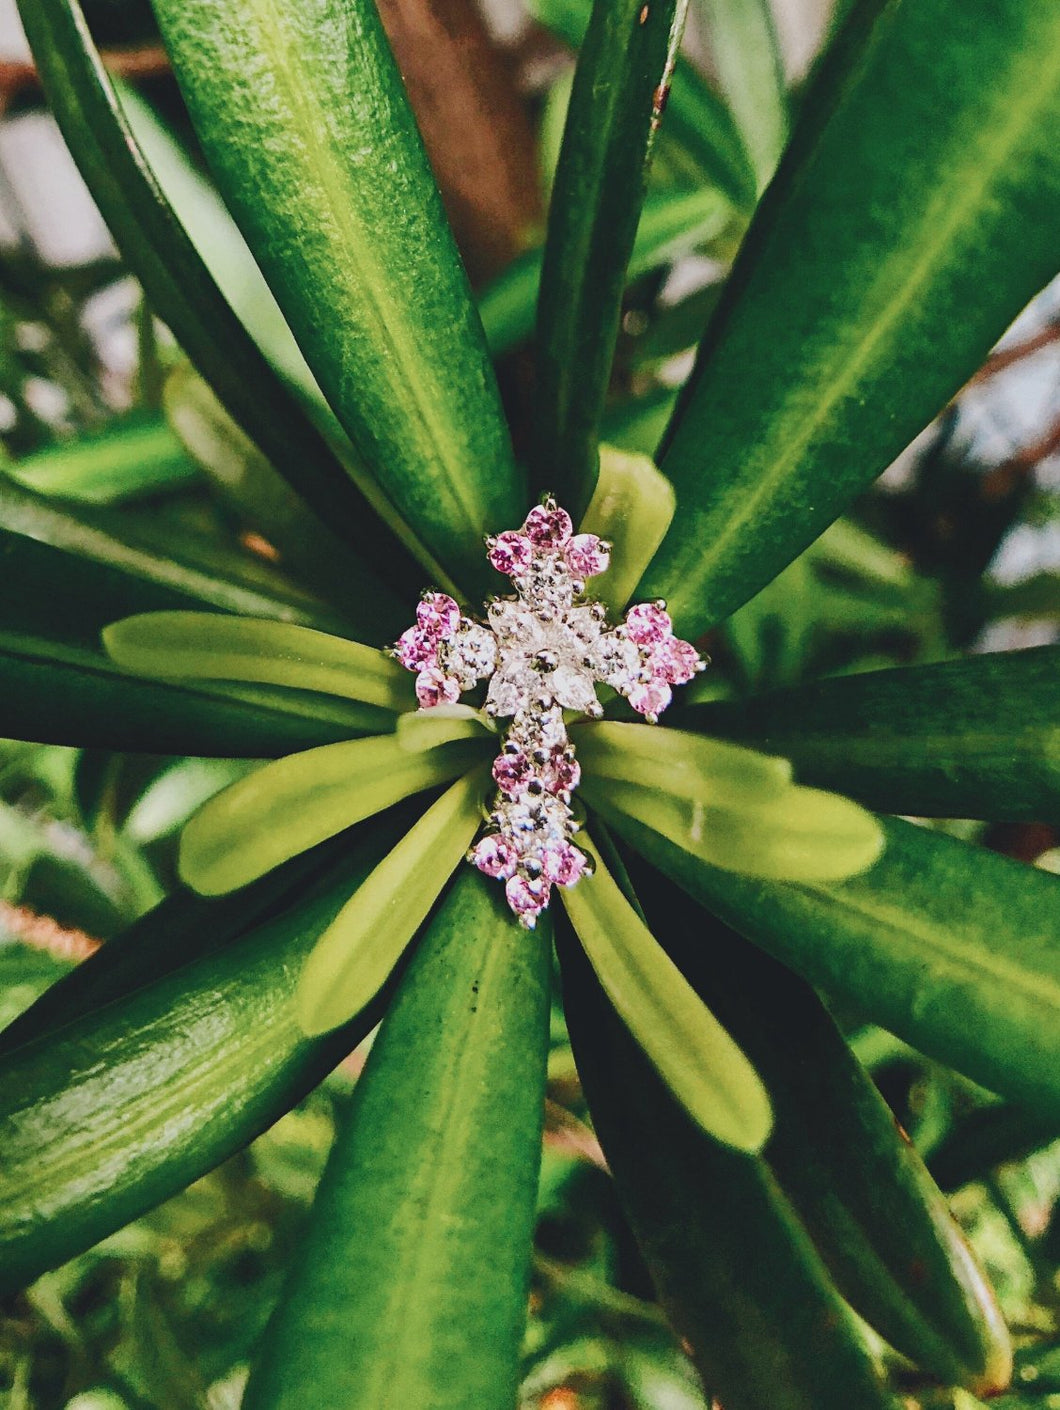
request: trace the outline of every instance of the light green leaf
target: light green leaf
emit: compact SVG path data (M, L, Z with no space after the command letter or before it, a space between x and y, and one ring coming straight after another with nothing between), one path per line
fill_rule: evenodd
M359 701L393 711L414 709L415 697L412 675L384 652L338 636L287 623L198 612L159 612L127 617L106 627L102 635L106 651L116 663L137 674L165 679L244 681L311 691Z
M594 533L612 543L611 565L606 572L593 580L592 595L618 614L622 612L670 526L676 502L672 486L647 456L628 453L607 445L599 447L599 473L591 499L581 523L579 532Z
M297 1410L355 1405L369 1410L512 1410L518 1394L520 1345L524 1334L548 1043L551 950L547 925L530 934L518 928L497 887L469 870L459 877L420 941L372 1049L332 1153L293 1273L268 1330L244 1400L245 1410Z
M1022 307L1055 273L1060 262L1053 233L1060 217L1060 7L1009 0L972 11L944 0L858 6L806 95L792 142L744 243L727 292L710 326L659 462L677 490L679 512L642 588L644 596L668 598L682 635L693 638L738 608L805 548L897 455L966 382Z
M770 0L699 0L698 11L704 23L704 36L718 82L734 116L756 176L759 193L766 187L774 172L787 138L788 117L782 57Z
M586 775L638 786L699 803L706 808L768 803L784 798L790 790L792 771L788 760L685 732L641 724L606 721L575 725L576 749Z
M481 738L495 734L492 722L481 712L470 706L457 703L440 705L426 711L422 710L400 714L396 723L396 738L401 748L414 753L425 751L450 741Z
M182 879L202 895L217 895L239 888L313 845L419 791L441 784L470 768L482 758L483 749L477 742L461 741L418 755L403 750L392 735L328 745L288 756L264 766L209 801L189 822L181 837L179 864Z
M610 743L601 759L592 757L591 727L578 732L579 752L584 771L581 790L588 802L609 817L615 809L652 829L706 863L751 877L779 880L836 880L864 871L877 860L884 844L883 832L874 816L842 796L795 785L774 788L775 778L761 773L764 786L757 794L739 789L739 755L729 776L712 774L707 757L698 765L684 753L684 739L675 731L659 730L659 736L677 735L676 743L667 745L654 771L645 757L628 763ZM607 724L605 730L646 730L651 727ZM754 764L747 777L755 781ZM580 741L590 740L590 752Z
M155 12L196 129L222 191L320 385L362 458L364 472L432 554L469 590L488 583L481 536L517 522L525 507L485 343L412 112L375 6L348 0L246 0L235 9L223 0L156 0Z
M107 428L104 432L53 445L5 465L3 473L25 488L40 494L88 504L111 504L185 487L199 479L197 468L161 417L130 416Z
M320 938L307 960L296 991L299 1022L306 1036L317 1036L345 1022L375 995L463 857L483 819L483 804L487 783L486 771L476 769L446 791L372 872Z
M595 872L562 893L564 907L608 998L666 1084L697 1123L718 1140L738 1150L759 1151L769 1135L772 1120L769 1097L750 1062L677 969L615 882L594 846L583 836L579 841L595 862Z

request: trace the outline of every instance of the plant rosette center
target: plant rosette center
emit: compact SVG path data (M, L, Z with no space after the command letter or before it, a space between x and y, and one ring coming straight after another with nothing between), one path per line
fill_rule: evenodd
M564 711L597 719L604 713L595 689L599 683L611 688L652 724L671 702L673 688L689 681L707 665L692 644L674 636L664 601L633 605L619 624L611 625L604 605L587 597L587 583L610 567L612 544L592 533L574 534L570 515L549 495L527 515L522 528L486 538L489 563L513 582L514 595L488 601L483 622L462 614L455 599L441 592L424 593L415 622L392 649L399 663L416 674L416 697L422 711L457 702L461 694L487 680L484 710L494 720L511 719L492 773L498 788L485 833L468 852L468 860L486 875L503 881L508 904L524 926L531 929L550 900L552 886L571 887L592 868L591 858L573 840L579 828L570 801L582 774L568 734Z

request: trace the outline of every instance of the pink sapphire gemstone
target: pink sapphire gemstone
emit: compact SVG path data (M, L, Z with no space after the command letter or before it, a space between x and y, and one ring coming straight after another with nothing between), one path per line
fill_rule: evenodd
M406 630L399 639L395 649L395 655L400 664L409 670L418 672L436 665L437 641L418 627L413 627Z
M527 568L533 556L533 545L528 537L515 531L505 531L497 536L492 542L488 554L489 563L498 571L511 577Z
M692 644L679 638L671 637L658 644L652 654L651 666L655 675L672 685L682 685L692 680L699 670L700 656Z
M493 834L482 838L476 845L471 856L472 862L481 872L490 877L508 879L514 875L518 862L518 857L514 847L510 841L499 834Z
M567 565L576 576L583 579L597 576L606 571L610 563L610 549L603 546L599 537L592 534L577 534L567 542L564 551Z
M459 698L460 692L459 683L453 678L445 675L435 668L427 668L418 674L415 685L418 704L423 709L430 709L444 703L455 703Z
M417 623L424 632L437 640L450 635L458 629L460 622L460 609L455 600L446 594L438 592L431 592L424 595L417 608Z
M562 748L554 751L550 760L543 768L540 775L548 790L553 793L572 792L577 788L581 775L580 765L574 756L566 754Z
M515 754L501 753L494 762L492 771L494 780L502 790L510 796L514 796L524 789L531 774L530 762L524 754L520 753Z
M507 880L505 888L508 904L515 914L532 922L548 904L552 887L546 878L529 879L516 875Z
M586 857L575 845L568 843L563 844L545 849L543 856L543 867L545 875L549 881L565 887L573 885L583 874L586 868Z
M648 683L635 685L629 692L627 698L632 708L643 715L651 723L655 723L659 716L668 706L672 698L672 692L669 685L664 680L654 679Z
M523 526L523 531L535 547L545 549L562 547L570 539L573 527L570 515L563 509L540 504L530 511Z
M660 643L672 634L672 624L670 616L664 609L653 603L643 603L632 607L626 615L625 624L628 638L640 645L654 645Z

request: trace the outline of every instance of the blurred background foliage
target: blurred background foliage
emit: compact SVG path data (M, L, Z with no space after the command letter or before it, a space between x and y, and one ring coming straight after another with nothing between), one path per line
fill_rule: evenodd
M122 268L57 137L6 6L0 98L0 476L32 496L6 499L1 512L41 523L32 536L112 534L145 549L164 544L182 572L210 568L250 600L257 586L309 605L326 583L288 492L191 371ZM857 506L707 642L716 666L697 687L701 699L735 696L825 675L1056 641L1060 632L1060 288L1052 286L1027 310L971 384ZM0 1305L0 1404L7 1410L225 1410L238 1405L252 1348L269 1315L363 1051L249 1149L154 1212ZM527 358L545 201L585 7L576 0L533 0L533 12L494 4L485 18L470 0L384 0L382 7L488 328L517 445L526 450L532 417ZM0 1026L64 971L154 904L173 885L176 836L195 806L251 766L247 762L134 756L0 742ZM731 85L724 47L711 39L712 0L694 4L683 91L718 108L720 141L704 153L675 119L663 128L627 299L607 415L607 440L652 453L784 132L789 108L833 18L808 3L778 11L786 78L771 109ZM537 1410L706 1410L694 1375L658 1310L586 1117L558 1002L555 1008L523 1401ZM993 1278L1020 1345L1014 1389L993 1403L1001 1410L1060 1407L1060 1139L851 1013L839 1014L857 1052L945 1189ZM232 230L207 180L145 0L99 0L85 8L144 137L172 168L187 218L222 249ZM1060 836L1049 826L930 823L1040 866L1060 871ZM231 276L262 329L275 315L232 247ZM939 1398L909 1380L917 1404L962 1410L979 1403L963 1391ZM272 352L284 365L286 327L273 323ZM748 160L725 144L726 122L741 133Z

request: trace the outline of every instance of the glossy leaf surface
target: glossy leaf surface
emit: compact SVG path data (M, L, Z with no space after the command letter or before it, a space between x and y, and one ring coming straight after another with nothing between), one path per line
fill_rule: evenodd
M704 1131L730 1147L746 1151L758 1151L768 1136L772 1122L769 1098L750 1062L666 954L610 874L596 849L584 840L580 843L595 860L595 872L562 893L563 905L610 1002L675 1097Z
M487 581L480 536L516 522L525 508L482 334L403 85L375 8L345 0L303 0L294 6L251 0L236 9L218 0L156 0L156 15L200 138L223 192L328 400L362 456L365 472L425 545L470 591Z
M363 1008L382 986L406 945L426 918L480 826L487 779L484 772L476 770L447 790L426 812L371 873L320 938L308 958L299 981L297 1003L300 1024L307 1035L314 1036L337 1027Z
M15 1290L91 1245L186 1186L252 1139L304 1096L379 1021L379 1006L324 1041L307 1042L296 1024L292 999L305 954L391 839L379 828L320 890L239 939L68 1024L58 1036L48 1031L0 1059L0 1120L5 1152L0 1177L0 1288Z
M209 801L183 830L179 862L181 878L202 895L216 895L239 888L293 856L410 795L450 780L483 759L483 747L478 741L459 741L419 755L403 750L392 735L346 741L294 754L267 764Z
M553 183L537 313L537 490L557 490L575 518L581 518L596 485L598 432L620 323L622 297L644 197L651 149L669 88L688 0L656 0L644 10L642 0L596 0L581 48L571 91L564 135Z
M884 811L914 815L1060 822L1060 649L1043 647L918 666L839 677L740 702L700 705L683 712L681 724L789 756L802 779L826 788L839 788Z
M517 926L494 887L470 871L462 873L418 946L368 1061L318 1194L305 1248L266 1338L246 1396L248 1410L351 1404L389 1410L431 1406L433 1410L510 1410L517 1394L536 1190L547 1047L550 956L547 926L530 935ZM460 1317L454 1316L453 1290L459 1290Z
M280 686L348 698L395 711L415 708L411 674L380 650L340 637L291 624L202 613L175 612L143 614L122 619L103 630L104 646L113 660L133 673L164 678L218 679Z
M686 977L747 1051L771 1095L776 1123L764 1157L811 1235L844 1297L889 1343L942 1382L970 1384L984 1392L1005 1386L1011 1371L1011 1345L994 1294L946 1204L913 1148L812 987L640 866L634 872L651 920L661 928L669 952Z
M715 1395L733 1410L896 1410L864 1345L809 1239L762 1158L731 1151L707 1136L683 1111L609 1005L575 939L558 930L567 1021L594 1124L668 1319L686 1342L709 1395Z
M887 847L869 872L842 882L812 886L759 882L711 867L600 796L594 803L618 833L712 912L835 998L847 999L862 1014L918 1049L1047 1119L1060 1112L1060 919L1060 878L953 838L894 819L883 821Z
M729 288L704 339L695 371L677 413L660 465L677 488L679 508L671 531L644 582L643 596L668 598L681 634L691 637L733 612L808 545L911 440L970 376L1015 315L1057 270L1053 231L1060 209L1060 10L1008 0L985 12L957 11L945 0L858 7L807 95L791 145L741 251Z

